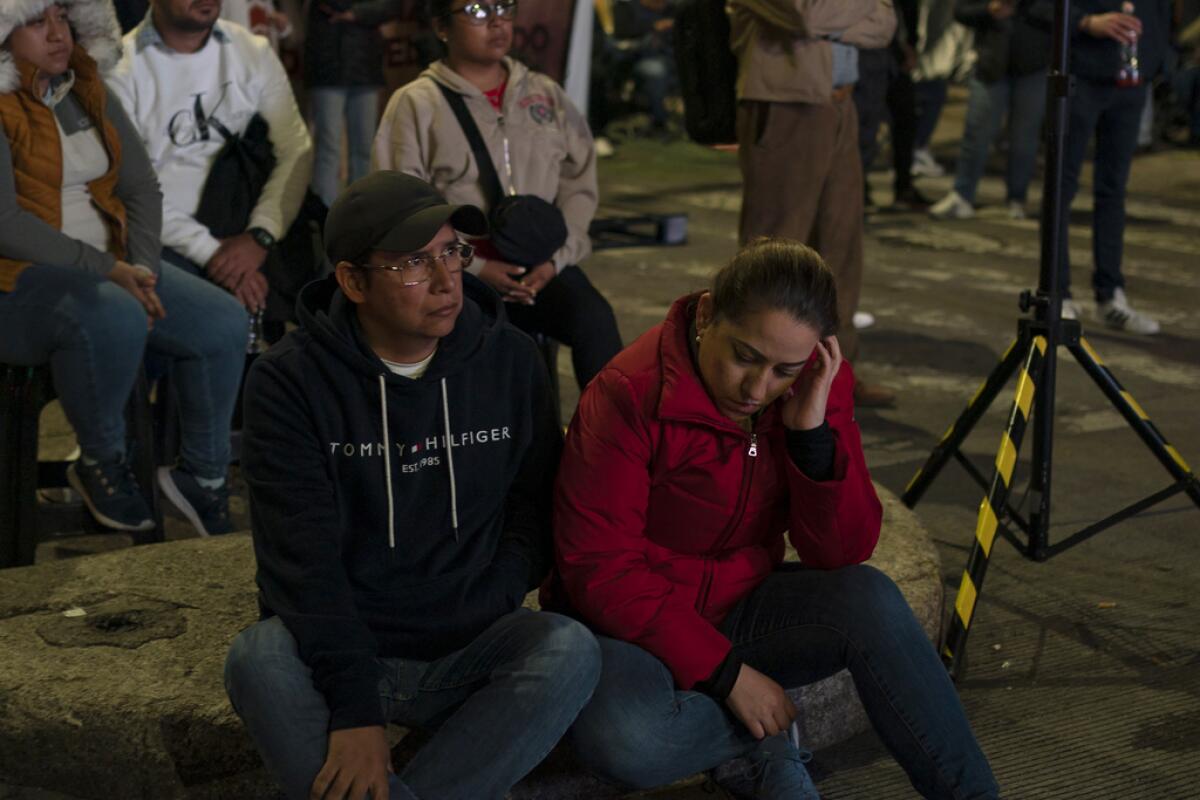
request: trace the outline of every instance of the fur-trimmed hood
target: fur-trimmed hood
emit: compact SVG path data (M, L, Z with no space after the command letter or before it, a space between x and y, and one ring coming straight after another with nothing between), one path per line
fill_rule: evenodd
M20 87L19 70L7 45L10 34L16 28L35 18L52 5L59 4L66 8L77 47L82 47L96 62L102 72L114 66L122 55L121 31L111 0L0 0L0 93L11 93Z

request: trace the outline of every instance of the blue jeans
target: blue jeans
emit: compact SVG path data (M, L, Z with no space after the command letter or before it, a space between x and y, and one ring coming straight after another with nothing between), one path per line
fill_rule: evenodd
M985 83L973 77L968 81L969 93L967 114L953 189L966 200L974 205L978 183L984 173L991 146L1007 114L1010 144L1007 169L1007 200L1024 203L1035 167L1045 103L1046 71L1004 78L992 83Z
M937 79L914 82L914 91L916 96L917 114L916 128L914 132L914 149L923 149L928 148L942 111L948 91L948 81L944 79Z
M737 606L720 626L742 661L788 687L809 684L848 667L874 728L922 796L933 798L997 798L998 788L987 761L976 743L954 687L929 641L893 581L868 565L823 572L785 563ZM593 697L571 730L575 753L592 771L620 783L639 788L663 785L746 754L757 742L720 702L696 691L677 691L670 673L658 659L633 644L601 637L602 675Z
M313 189L328 206L332 205L340 190L340 170L342 158L343 130L347 132L348 166L348 183L366 175L370 170L371 147L378 120L379 87L367 86L341 87L322 86L312 88L309 93L314 121L315 150L312 183Z
M0 293L0 362L27 365L49 364L64 413L75 431L82 454L98 461L108 461L125 456L125 407L146 349L168 358L179 397L181 421L181 464L200 478L224 478L230 458L230 425L243 368L249 321L240 304L224 290L164 262L156 289L168 315L148 331L145 310L131 295L115 283L76 268L34 265L21 272L13 292Z
M1089 144L1094 134L1095 144L1093 167L1093 220L1092 243L1094 268L1091 282L1097 302L1111 301L1116 289L1125 287L1121 267L1124 235L1126 186L1137 145L1138 134L1147 92L1145 84L1135 87L1121 88L1112 83L1078 79L1069 101L1068 128L1064 152L1063 211L1068 212L1079 187L1079 180ZM1061 256L1059 264L1059 288L1070 297L1070 265L1068 245L1068 213L1063 213L1061 233Z
M583 625L561 615L520 609L501 618L465 648L432 662L380 657L379 701L386 719L411 727L439 726L435 735L398 774L389 776L390 798L436 800L500 798L549 753L590 697L598 679L601 658L595 638ZM310 669L300 658L294 638L278 617L258 622L236 637L225 665L225 686L236 712L241 716L267 767L289 798L305 799L327 756L329 713L324 696L314 687Z

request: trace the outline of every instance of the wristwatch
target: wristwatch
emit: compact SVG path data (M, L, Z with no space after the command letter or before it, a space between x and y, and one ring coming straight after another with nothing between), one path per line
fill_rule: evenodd
M262 227L252 227L246 231L260 247L266 250L270 250L276 243L276 237Z

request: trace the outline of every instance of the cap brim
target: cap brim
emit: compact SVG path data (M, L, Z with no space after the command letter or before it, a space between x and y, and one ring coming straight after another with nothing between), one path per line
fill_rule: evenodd
M418 211L393 228L373 245L373 249L405 253L422 249L435 237L442 226L448 222L457 230L471 236L486 236L489 231L487 218L479 208L469 205L439 205Z

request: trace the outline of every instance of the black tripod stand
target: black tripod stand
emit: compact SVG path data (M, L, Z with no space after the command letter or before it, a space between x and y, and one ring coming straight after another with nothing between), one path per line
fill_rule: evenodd
M1200 507L1200 483L1178 452L1165 439L1138 404L1109 371L1082 334L1078 321L1061 319L1062 300L1057 269L1066 234L1062 190L1064 148L1071 81L1068 72L1069 41L1068 0L1056 0L1052 70L1048 79L1048 108L1047 161L1041 222L1040 276L1036 293L1025 291L1019 300L1022 312L1033 311L1033 319L1020 319L1016 340L908 485L901 499L910 508L916 505L946 463L954 457L987 492L978 514L974 540L955 602L955 609L941 654L952 676L958 677L970 627L997 532L1030 558L1041 562L1182 491ZM1049 539L1053 430L1058 347L1065 346L1175 481L1169 486L1051 545ZM991 482L959 450L962 443L1014 373L1020 372L1014 402L1001 442ZM1033 509L1027 520L1009 502L1010 484L1019 449L1031 415L1033 422L1033 448L1030 487ZM1022 541L1009 525L1017 526L1027 539Z

